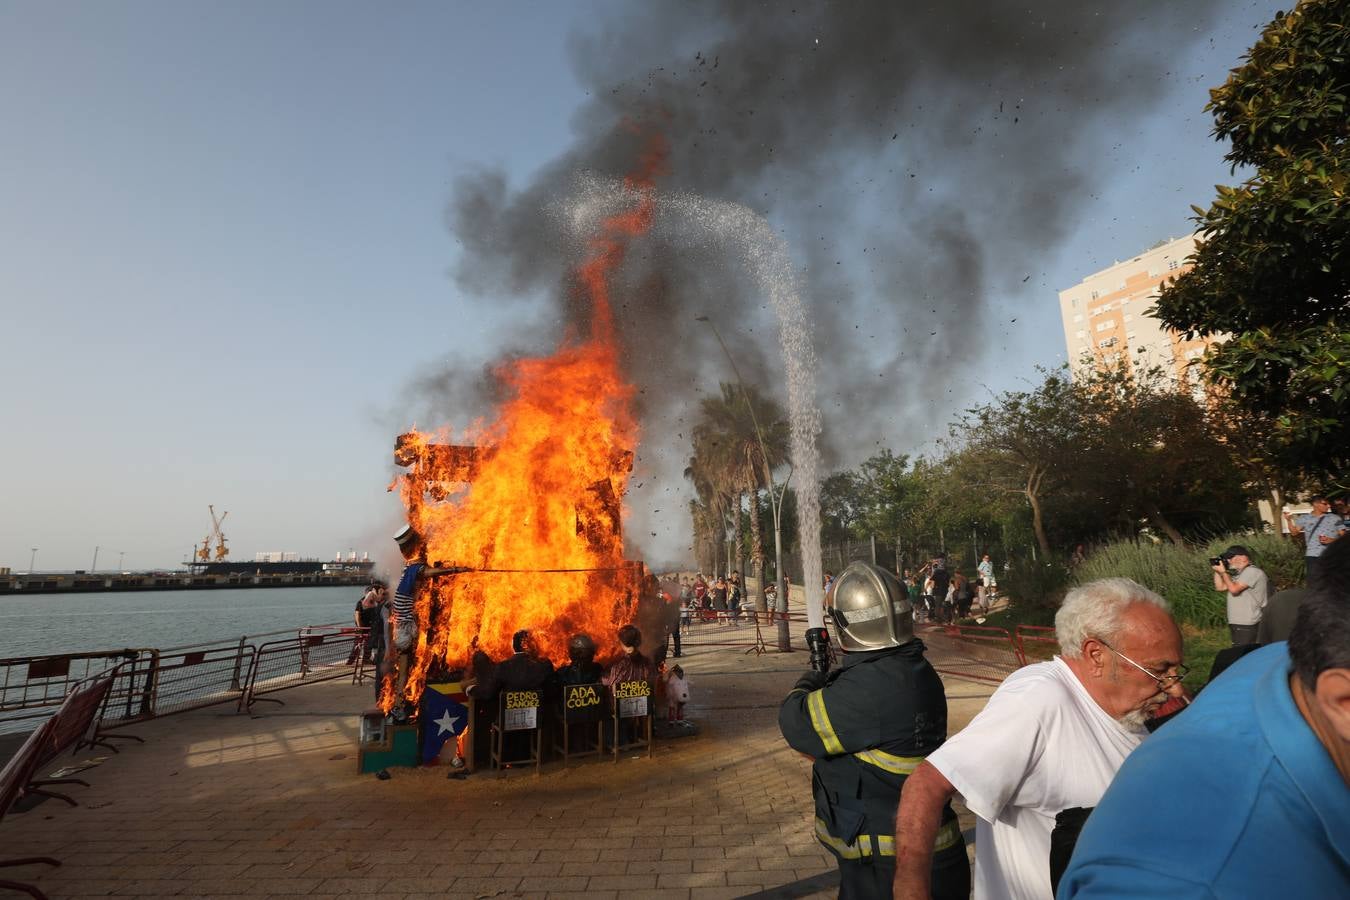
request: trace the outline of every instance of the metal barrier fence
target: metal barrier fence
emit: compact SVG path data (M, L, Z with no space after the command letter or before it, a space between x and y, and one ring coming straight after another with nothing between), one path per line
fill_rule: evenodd
M1023 664L1013 638L1006 629L986 626L921 624L915 626L915 634L926 643L928 660L939 673L980 681L999 683Z
M115 669L119 664L136 661L146 651L134 649L121 649L94 652L0 659L0 734L30 730L38 721L48 719L77 685Z
M1022 665L1048 660L1058 652L1059 646L1053 627L1028 625L1018 625L1015 629L1015 642Z
M774 614L742 608L736 616L729 611L697 610L681 618L681 645L683 653L705 649L736 647L744 648L748 652L763 653L776 641L776 632L771 625Z
M360 683L365 676L364 653L368 629L349 626L329 625L302 629L297 636L260 644L254 651L245 689L238 699L238 711L250 710L259 699L279 702L264 695L306 684L350 676L353 684Z
M100 739L108 737L110 731L148 719L230 702L242 703L255 679L261 677L265 683L254 692L266 693L296 684L338 676L333 674L316 675L312 668L331 666L331 655L355 653L359 661L342 667L342 674L365 675L359 657L363 655L365 630L339 624L328 624L161 649L126 649L5 659L0 660L0 733L29 730L52 715L76 685L109 671L115 678L103 702L96 733ZM258 655L266 647L268 655L267 666L258 666ZM338 650L339 635L346 636L342 651ZM286 639L259 642L284 635Z

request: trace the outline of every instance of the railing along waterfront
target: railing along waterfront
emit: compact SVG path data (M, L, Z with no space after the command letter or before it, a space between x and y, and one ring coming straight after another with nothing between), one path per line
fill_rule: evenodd
M76 686L103 675L117 672L121 690L127 690L127 674L138 660L151 651L126 648L113 650L0 659L0 733L27 731L51 716Z
M361 678L365 630L333 623L165 648L135 648L0 659L0 733L30 730L52 715L76 685L104 674L113 675L113 683L104 700L98 723L98 735L148 719L225 703L239 703L250 691L252 680L262 676L267 682L258 693L274 691L288 686L346 675ZM265 649L269 660L265 668L257 666L260 651ZM335 670L332 658L340 655L345 663ZM281 647L294 647L295 653L279 652ZM345 639L345 651L337 648ZM323 671L313 671L317 662Z
M354 684L361 682L366 675L364 658L368 629L341 625L324 625L301 629L296 635L261 643L254 650L245 690L238 697L238 710L249 710L259 699L279 702L263 696L300 685L350 676Z

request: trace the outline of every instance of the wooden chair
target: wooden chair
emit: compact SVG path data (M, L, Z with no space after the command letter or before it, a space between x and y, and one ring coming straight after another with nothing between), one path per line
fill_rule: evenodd
M498 777L504 777L507 766L533 764L536 776L540 774L542 759L542 744L539 715L542 697L542 689L524 691L502 690L499 696L497 720L491 725L491 746L490 757L492 767L498 771ZM506 759L505 755L507 735L523 733L528 735L530 754L526 757Z
M608 694L601 683L576 685L562 685L562 693L555 714L557 729L554 733L553 750L562 756L565 767L571 757L600 756L604 751L604 737L606 720L608 716ZM574 731L587 738L585 748L576 751L572 750L572 735ZM593 746L589 738L593 731Z
M653 688L651 680L618 682L611 686L613 733L612 745L613 759L617 763L620 752L645 747L647 757L651 758L653 751ZM629 730L631 736L625 737L624 730Z

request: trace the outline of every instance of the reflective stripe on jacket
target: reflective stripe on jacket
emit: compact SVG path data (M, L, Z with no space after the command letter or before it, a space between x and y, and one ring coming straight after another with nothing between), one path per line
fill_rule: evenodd
M924 645L917 638L896 649L844 654L844 666L831 672L819 690L794 689L780 706L779 726L790 747L813 757L813 791L816 808L815 832L819 842L843 861L895 856L895 814L904 780L946 738L947 712L943 684L924 656ZM944 809L935 851L935 864L966 851L950 803Z

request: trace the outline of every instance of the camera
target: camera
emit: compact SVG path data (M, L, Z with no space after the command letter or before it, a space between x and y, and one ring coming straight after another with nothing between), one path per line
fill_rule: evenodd
M1223 564L1224 560L1220 557L1213 557L1209 559L1209 561L1211 566L1217 566Z

